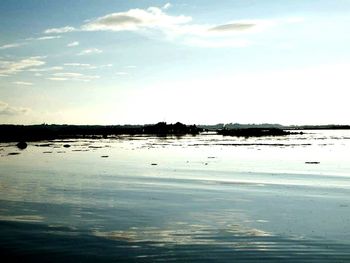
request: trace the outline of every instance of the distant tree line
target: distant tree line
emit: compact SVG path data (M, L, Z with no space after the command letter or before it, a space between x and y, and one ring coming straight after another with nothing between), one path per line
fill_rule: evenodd
M63 138L80 138L91 137L89 138L101 137L105 138L112 135L124 135L151 134L163 136L166 135L174 135L197 134L204 130L193 125L185 125L178 122L174 124L166 124L165 122L161 122L154 125L116 125L110 126L88 125L49 125L45 124L39 125L0 125L0 141L25 141L48 140Z
M160 122L156 124L144 125L112 125L108 126L94 125L50 125L46 124L38 125L0 125L0 142L13 141L27 141L48 140L64 138L106 138L115 135L140 135L144 134L161 136L174 135L179 136L189 134L195 135L205 131L214 131L221 135L232 136L276 136L292 134L285 130L330 129L350 129L350 125L314 125L292 126L285 126L278 124L240 124L236 123L224 124L222 123L214 125L186 125L179 122L172 124L168 124L165 122Z

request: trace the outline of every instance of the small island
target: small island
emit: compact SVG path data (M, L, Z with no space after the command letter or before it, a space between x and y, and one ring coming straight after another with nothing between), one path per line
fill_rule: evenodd
M226 129L218 130L217 133L226 136L249 137L273 136L283 136L292 134L291 132L283 130L284 129L274 128L241 128L237 129Z

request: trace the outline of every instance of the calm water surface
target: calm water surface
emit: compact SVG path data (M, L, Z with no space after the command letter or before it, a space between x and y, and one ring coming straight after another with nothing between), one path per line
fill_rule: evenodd
M125 136L100 140L74 140L33 142L23 151L17 149L14 144L0 143L0 253L10 261L43 262L151 262L163 261L206 262L350 262L350 131L308 131L304 134L282 137L240 138L209 135L159 138L142 136L135 137ZM72 147L65 148L66 143Z

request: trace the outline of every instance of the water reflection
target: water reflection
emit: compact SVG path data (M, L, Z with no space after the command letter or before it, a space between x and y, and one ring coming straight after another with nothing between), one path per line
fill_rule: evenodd
M18 155L7 155L17 151L15 144L1 145L0 158L0 252L18 259L33 261L81 261L135 261L148 262L161 261L210 262L214 261L279 262L345 262L350 260L350 243L348 238L350 195L349 164L350 145L349 134L343 131L334 132L326 131L321 133L313 132L288 138L230 138L211 135L160 138L147 136L132 137L127 136L110 139L90 139L54 141L31 143ZM52 259L52 254L61 254L56 258Z
M149 242L156 246L168 246L172 244L183 245L214 245L228 247L240 247L241 249L251 247L249 248L259 249L261 242L256 242L252 241L253 238L264 237L268 237L272 236L271 234L259 229L248 228L244 226L236 224L234 225L229 225L223 229L213 229L213 227L209 225L201 225L185 224L176 224L182 228L172 229L162 229L155 227L142 228L134 227L128 230L110 231L105 232L97 230L91 233L96 236L114 240L126 240L129 242ZM258 246L254 246L255 243Z
M314 240L290 239L277 236L254 236L253 240L251 236L235 236L219 231L209 239L209 233L204 229L193 234L204 235L204 241L199 237L188 242L182 235L188 235L180 231L176 232L169 231L149 230L144 233L152 236L155 233L163 239L154 241L148 238L142 239L134 239L137 235L135 230L128 234L116 232L104 233L91 233L75 229L71 229L60 226L46 226L42 224L35 224L12 222L0 222L0 229L4 236L0 241L0 252L9 259L22 260L29 262L60 262L64 261L71 262L81 261L88 262L133 262L137 261L146 262L158 261L163 262L175 261L184 262L230 262L234 259L240 262L294 262L347 262L350 256L348 247L340 244Z
M18 215L14 216L4 215L0 215L0 221L20 222L42 222L44 221L44 217L36 215Z

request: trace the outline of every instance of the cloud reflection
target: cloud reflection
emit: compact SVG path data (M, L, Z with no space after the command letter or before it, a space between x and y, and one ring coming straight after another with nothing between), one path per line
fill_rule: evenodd
M234 247L240 249L258 249L265 248L272 244L259 239L267 237L274 237L271 233L259 229L251 228L239 224L229 225L222 229L216 229L209 225L182 224L173 224L179 226L176 228L132 228L127 230L109 231L102 231L96 230L91 233L95 236L113 240L133 242L137 243L144 242L150 243L154 246L168 246L176 244L177 245L213 245L227 247Z
M0 221L20 222L25 222L36 223L43 222L45 218L41 216L35 215L18 215L14 216L6 215L0 215Z

